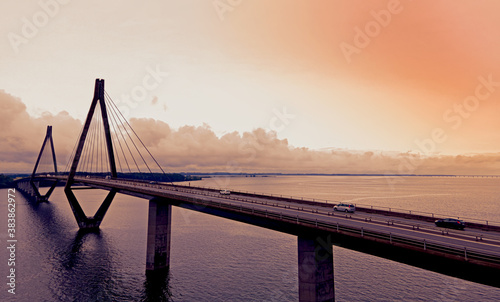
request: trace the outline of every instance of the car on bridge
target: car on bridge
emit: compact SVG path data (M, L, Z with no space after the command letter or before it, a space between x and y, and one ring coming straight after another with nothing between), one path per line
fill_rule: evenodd
M440 219L435 221L435 225L438 227L442 227L456 229L463 230L465 227L465 223L462 221L457 219L447 218L445 219Z
M334 211L340 211L354 213L355 211L355 205L352 204L340 203L336 205L333 208Z
M221 195L230 195L230 191L226 189L222 190L220 192Z

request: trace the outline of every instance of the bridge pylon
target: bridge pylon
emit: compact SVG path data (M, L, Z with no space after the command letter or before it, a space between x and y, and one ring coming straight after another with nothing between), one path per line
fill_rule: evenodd
M87 216L80 205L71 187L75 182L75 178L76 172L85 143L91 122L94 115L97 104L100 105L102 121L103 122L110 172L112 178L117 178L117 173L116 166L111 135L105 101L104 94L104 79L96 79L93 99L80 137L76 149L68 176L67 182L64 190L80 229L98 229L117 191L116 189L112 189L108 194L94 216Z
M36 178L35 180L37 170L42 156L47 144L50 144L51 154L53 162L54 168L54 173L57 174L57 164L52 135L52 126L47 126L46 135L34 167L32 174L30 178L30 184L33 190L34 196L37 202L43 201L47 201L50 196L57 185L58 181L59 180L55 180L55 181L44 195L41 195L36 183Z

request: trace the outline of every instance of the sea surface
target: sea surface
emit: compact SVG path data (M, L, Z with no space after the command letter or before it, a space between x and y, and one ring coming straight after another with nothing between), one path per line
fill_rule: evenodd
M148 200L118 194L111 206L98 233L81 234L62 189L57 187L48 203L29 204L18 191L15 197L16 206L15 295L8 293L9 257L7 238L7 189L0 189L0 246L0 272L3 277L0 296L0 301L298 301L296 240L293 236L225 219L174 207L172 219L171 266L167 275L146 276L145 268ZM203 186L327 200L331 202L347 201L361 205L447 215L467 220L486 220L500 223L500 178L412 177L316 176L280 176L276 177L222 177L190 182L190 186ZM369 255L333 246L336 301L500 301L500 289L458 279ZM104 198L106 192L98 190L78 190L77 196L88 215L92 215Z

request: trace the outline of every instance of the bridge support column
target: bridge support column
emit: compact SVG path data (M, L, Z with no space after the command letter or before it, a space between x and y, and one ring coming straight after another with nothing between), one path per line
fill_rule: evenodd
M334 301L335 297L334 292L333 261L332 243L330 235L321 235L315 236L305 235L303 236L298 236L298 271L299 293L299 301L303 302L316 301Z
M149 203L148 230L147 247L147 256L146 271L155 271L169 268L170 258L171 221L172 206L158 199L151 199Z

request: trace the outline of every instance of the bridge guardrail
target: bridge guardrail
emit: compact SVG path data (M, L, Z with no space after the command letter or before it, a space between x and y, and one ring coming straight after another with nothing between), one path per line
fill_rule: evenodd
M316 227L324 227L338 232L343 231L358 234L362 237L370 236L388 241L390 241L390 244L399 243L409 245L426 250L431 250L451 254L462 257L466 260L475 259L493 263L500 266L500 257L498 256L482 252L472 250L468 250L465 247L462 249L456 247L430 242L425 240L408 238L385 233L378 232L342 225L338 223L334 224L326 222L304 218L298 216L294 217L286 214L280 213L279 214L260 210L252 210L252 214L259 214L264 215L267 217L274 217L281 220L285 219L291 222L301 223ZM241 211L240 207L236 206L225 206Z
M445 215L393 208L383 207L376 207L365 205L367 207L360 207L356 203L357 211L362 212L371 213L404 218L415 219L429 222L433 222L437 219L450 217L454 216ZM265 197L269 199L287 202L301 203L315 206L326 207L330 207L337 202L325 200L326 204L321 202L322 199L314 199L310 200L301 198L302 199L273 194L264 194L260 195L255 192L243 192L231 190L231 194L260 198ZM161 189L168 187L168 188L192 190L193 189L200 189L208 192L219 193L220 189L205 187L199 187L179 185L172 185L160 183L156 184L152 184L144 182L140 182L121 179L112 179L107 181L126 183L136 186L155 187ZM491 230L500 231L500 222L495 222L462 217L466 222L468 228L472 228L484 230ZM429 214L432 216L427 216L422 214Z
M468 227L486 230L491 230L500 231L500 222L480 219L462 216L458 216L427 212L389 207L377 206L354 203L356 207L357 211L393 216L404 218L419 219L425 221L433 222L438 219L447 218L455 218L465 220ZM265 197L272 199L283 201L298 202L315 206L330 207L340 202L324 199L296 197L280 194L272 194L244 191L231 190L231 193L249 196L260 197ZM201 187L181 186L187 188L196 188L216 192L221 191L219 189L208 187Z
M350 214L349 217L346 214L346 217L360 221L369 221L374 223L405 227L413 229L425 230L431 233L441 232L444 236L444 232L448 235L449 229L444 229L438 232L435 228L427 227L422 225L409 223L402 221L392 219L390 220L385 220L375 219L372 217L364 217L358 218L358 216L352 217ZM205 196L216 196L220 198L223 198L252 203L257 203L257 201L240 197L236 194L230 195L220 195L218 190L203 190ZM142 182L137 182L125 180L115 180L115 182L125 183L130 185L154 188L159 189L165 189L165 184L150 184ZM463 237L464 239L482 241L484 236L482 234L466 235L456 233L455 236ZM183 187L167 185L170 189L174 188L175 190L189 193L200 194L199 192L193 191L193 187ZM333 216L339 215L344 217L344 214L336 214L333 212L327 211L323 212L312 209L310 211L314 213L319 213L324 215ZM279 203L271 203L263 200L260 204L281 207ZM494 243L498 242L498 239L488 238L487 242ZM295 209L304 211L308 210L303 207L296 206ZM293 208L295 207L285 205L284 208Z

